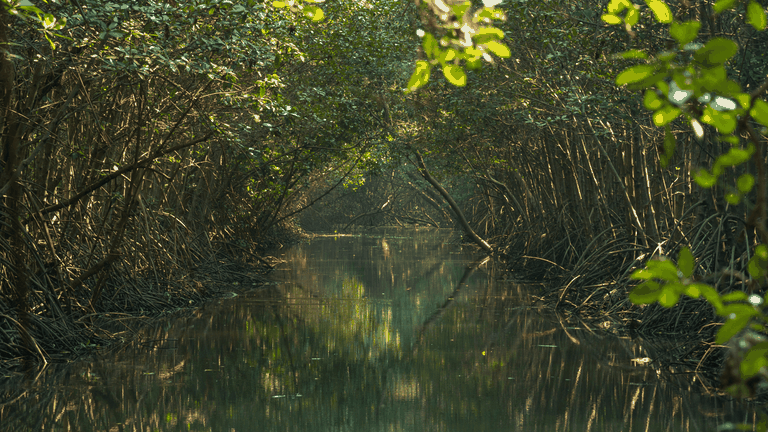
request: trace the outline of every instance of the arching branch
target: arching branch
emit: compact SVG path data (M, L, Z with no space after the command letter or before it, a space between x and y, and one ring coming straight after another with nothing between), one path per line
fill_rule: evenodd
M467 235L479 246L489 254L493 254L493 249L487 242L474 232L474 231L469 225L463 213L451 196L429 172L419 151L415 149L414 150L417 160L419 172L443 197L457 216L459 222Z

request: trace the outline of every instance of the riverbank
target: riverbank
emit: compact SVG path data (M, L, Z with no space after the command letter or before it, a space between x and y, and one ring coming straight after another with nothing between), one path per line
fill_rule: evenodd
M201 263L191 272L175 280L157 281L145 278L129 280L114 279L102 293L102 299L95 308L87 308L88 298L82 296L71 299L71 306L63 308L64 318L57 320L43 314L28 313L25 327L3 328L3 338L8 340L0 350L0 375L53 363L65 363L83 356L110 349L131 340L136 331L150 322L167 316L188 314L214 299L230 296L239 289L247 289L268 283L266 276L272 268L264 263L249 263L234 259L230 256L215 254L209 260ZM4 322L21 323L3 311ZM68 314L69 310L80 311Z
M641 360L648 346L645 341L616 337L583 325L569 325L548 310L530 305L530 295L540 287L500 280L498 269L471 248L449 242L450 232L395 230L319 237L279 252L283 263L270 275L277 283L245 293L235 299L218 301L186 317L155 321L122 350L62 367L49 367L33 381L19 378L15 387L3 389L13 402L0 407L0 420L7 430L111 430L115 428L165 431L250 430L255 423L268 431L301 430L423 430L478 431L519 430L539 432L586 430L605 432L663 429L671 424L676 431L716 430L722 423L742 421L753 412L692 390L689 377L661 374Z
M543 306L555 311L569 321L577 322L618 335L643 339L665 348L655 350L651 360L655 368L689 374L709 393L723 394L721 387L723 364L729 353L728 348L714 343L715 336L723 321L716 315L712 306L704 300L682 297L674 307L666 308L658 304L636 305L629 298L631 291L640 282L629 278L633 271L644 267L648 260L667 256L667 254L609 237L604 242L592 241L575 259L556 262L556 253L512 257L505 263L510 276L543 281L543 290L535 299ZM708 274L708 269L702 264L697 269L697 274ZM550 253L563 245L548 245ZM719 287L721 293L732 288Z
M0 299L0 377L55 363L66 363L84 356L116 348L130 341L138 330L148 324L171 315L187 315L216 299L227 297L269 283L268 275L279 261L272 256L276 250L299 241L307 235L295 227L285 226L253 243L219 242L215 248L198 245L197 255L201 258L193 264L133 275L127 274L119 268L105 277L97 296L92 289L82 289L47 304L60 304L60 308L32 307L29 312L20 316L12 301L7 296Z

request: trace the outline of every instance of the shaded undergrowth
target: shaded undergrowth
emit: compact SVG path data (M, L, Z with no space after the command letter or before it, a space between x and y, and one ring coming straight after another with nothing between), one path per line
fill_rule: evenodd
M681 247L690 247L698 260L693 279L713 285L721 294L736 290L746 290L746 270L752 237L739 217L722 212L709 215L697 215L689 210L686 219L677 221L675 233L654 246L642 246L628 239L621 227L605 230L592 238L558 230L555 223L549 225L551 229L542 235L512 239L502 250L526 250L516 255L508 252L506 266L514 277L546 281L537 300L568 318L622 335L641 338L653 345L664 346L650 354L657 367L694 375L707 391L719 392L722 369L729 347L714 344L713 339L722 322L709 303L702 299L682 298L672 309L656 304L637 306L630 301L629 293L640 282L630 279L630 274L651 259L668 259L675 256Z
M61 299L53 298L47 303L39 302L24 318L24 322L15 319L16 311L13 303L6 297L0 297L0 353L0 375L53 363L67 362L82 356L120 345L131 340L138 329L160 317L193 311L210 300L262 285L268 281L266 275L278 262L264 250L296 241L302 234L295 230L283 229L270 236L265 236L260 243L244 243L235 239L214 243L191 240L185 242L186 247L194 251L190 265L174 265L158 262L165 267L162 273L147 271L135 272L130 266L118 265L101 281L100 296L93 302L93 282ZM66 288L56 284L56 279L44 274L37 275L53 285L30 290L30 296L44 298L49 291L60 292Z

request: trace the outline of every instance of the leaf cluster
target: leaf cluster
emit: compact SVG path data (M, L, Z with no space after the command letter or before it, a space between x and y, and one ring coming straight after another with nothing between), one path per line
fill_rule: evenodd
M41 32L50 45L53 50L55 45L51 37L67 37L57 32L65 27L67 20L63 17L57 17L50 13L44 12L28 0L0 0L0 6L4 7L9 14L17 17L25 21L31 21L35 23L38 31Z
M714 307L716 313L725 319L725 323L718 329L715 344L725 344L748 330L765 334L768 330L768 315L765 310L765 297L757 294L748 294L743 291L734 291L722 294L710 285L698 281L694 275L695 263L694 257L688 248L681 248L676 264L667 259L656 259L648 261L645 268L634 270L630 279L643 281L630 293L630 300L637 305L649 304L657 302L667 308L674 307L683 295L695 299L702 298ZM761 369L768 366L768 341L751 346L740 365L742 382L746 382L762 372ZM748 265L750 276L755 279L765 279L768 262L768 246L759 245Z
M425 85L429 80L432 68L439 65L447 81L456 86L466 86L467 80L465 69L477 69L481 67L482 61L493 62L492 54L502 58L509 58L511 53L508 47L501 42L505 35L503 31L491 25L495 21L504 21L506 17L502 10L491 6L485 6L476 10L470 1L446 2L442 0L428 0L426 4L426 31L420 28L417 33L422 39L422 51L426 59L417 62L413 73L407 84L406 92L412 92Z
M731 204L736 205L756 187L756 197L749 220L765 242L768 238L764 218L766 211L765 192L767 188L763 154L765 136L759 138L755 125L768 129L768 104L764 99L768 81L751 93L745 92L737 81L730 77L730 64L741 48L737 42L727 37L714 37L701 42L701 24L698 20L678 21L667 4L660 0L645 0L657 22L668 25L674 45L652 56L642 50L630 50L619 54L622 58L642 61L618 74L615 84L644 92L643 103L651 112L654 125L665 128L664 150L660 161L666 166L674 153L676 142L670 124L681 116L700 140L706 132L704 125L708 125L717 131L719 140L730 144L730 148L716 158L711 169L700 169L693 177L700 186L710 188L716 185L724 170L754 161L758 178L749 173L741 174L725 199ZM718 331L715 343L722 344L738 338L748 329L762 333L768 332L768 315L764 309L765 296L738 291L722 294L713 287L694 278L695 260L689 249L682 248L676 265L667 259L650 260L645 267L634 272L630 278L643 281L630 293L630 299L637 304L658 303L668 308L677 304L681 296L705 299L725 321ZM612 25L623 24L628 31L640 21L641 9L627 0L611 0L602 16L602 21ZM740 363L741 383L746 382L759 375L765 377L764 371L768 363L768 342L753 344ZM766 27L765 9L756 1L717 0L712 9L719 15L745 2L745 23L755 31L763 31ZM749 281L747 285L751 288L762 286L768 273L768 246L758 243L748 264ZM747 136L746 144L742 142L741 136Z

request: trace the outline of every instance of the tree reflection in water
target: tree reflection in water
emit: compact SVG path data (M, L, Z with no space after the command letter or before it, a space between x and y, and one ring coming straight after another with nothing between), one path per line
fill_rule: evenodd
M724 421L746 422L751 414L730 403L689 390L690 377L660 379L648 364L631 360L647 356L638 342L568 326L525 305L530 287L497 281L490 263L475 262L456 245L447 244L444 231L394 231L372 236L319 238L285 252L286 265L275 275L281 282L200 310L192 316L159 324L143 333L139 341L107 359L49 368L31 380L19 380L4 387L0 418L1 430L146 431L433 431L713 431Z

